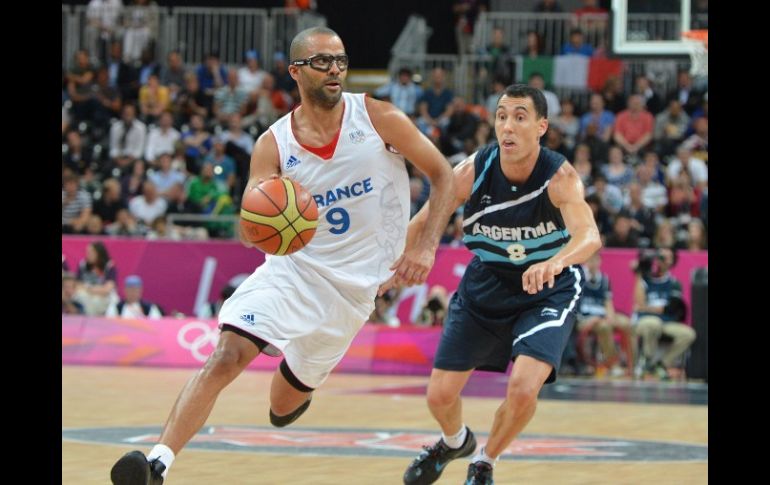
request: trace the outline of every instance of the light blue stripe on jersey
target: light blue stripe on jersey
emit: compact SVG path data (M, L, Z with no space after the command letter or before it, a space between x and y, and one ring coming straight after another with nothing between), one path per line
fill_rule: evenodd
M472 194L476 191L481 184L487 172L491 165L494 158L498 152L498 147L495 147L492 151L489 156L485 162L485 165L481 173L477 178L472 188Z
M474 248L472 252L479 256L480 260L486 262L503 262L515 265L521 265L530 263L535 260L544 260L549 258L558 253L561 249L560 247L548 250L540 251L536 251L530 254L526 254L526 257L517 261L511 260L510 258L493 252L478 248Z
M466 235L462 238L464 242L481 242L493 245L505 250L512 244L520 244L526 248L530 249L538 247L542 245L556 241L562 238L567 238L570 234L565 230L561 231L555 231L549 234L534 238L515 241L498 241L485 236L482 234L477 234L472 236Z

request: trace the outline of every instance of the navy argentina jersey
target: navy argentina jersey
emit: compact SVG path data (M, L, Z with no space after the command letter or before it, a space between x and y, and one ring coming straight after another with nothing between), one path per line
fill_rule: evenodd
M475 177L471 195L464 208L464 244L486 265L506 273L513 273L519 276L531 265L548 259L557 253L570 239L560 212L549 200L547 188L551 178L565 160L563 155L543 147L531 175L522 186L514 186L509 183L502 171L498 143L492 143L479 150L474 162Z
M553 288L546 286L533 295L522 289L522 275L530 266L550 259L568 243L570 236L560 212L549 199L547 189L551 179L566 160L562 155L542 147L528 180L520 185L512 185L504 174L501 166L498 143L492 143L479 151L474 161L474 181L469 198L464 207L464 243L474 254L450 303L434 368L459 371L475 369L505 372L509 361L519 355L526 355L552 365L553 370L546 382L553 382L563 351L575 322L578 302L584 282L583 269L578 265L567 266L556 276Z

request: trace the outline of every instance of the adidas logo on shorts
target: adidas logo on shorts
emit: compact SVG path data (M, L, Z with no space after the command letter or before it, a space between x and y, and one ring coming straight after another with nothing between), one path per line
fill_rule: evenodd
M245 315L241 315L240 319L249 325L254 325L255 323L254 315L252 314L243 314Z

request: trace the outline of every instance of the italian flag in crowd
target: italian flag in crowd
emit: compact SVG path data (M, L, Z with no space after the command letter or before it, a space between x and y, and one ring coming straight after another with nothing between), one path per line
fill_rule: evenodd
M521 82L526 83L532 73L537 72L543 76L546 86L552 86L576 89L589 89L595 91L600 91L608 77L615 75L619 77L622 73L623 65L621 60L601 58L591 58L582 55L572 54L551 57L525 58L515 64L518 70L517 77Z

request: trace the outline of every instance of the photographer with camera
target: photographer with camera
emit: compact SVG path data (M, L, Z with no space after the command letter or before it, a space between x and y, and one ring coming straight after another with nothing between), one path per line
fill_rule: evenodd
M682 288L680 282L673 277L669 271L676 263L676 253L667 247L655 250L641 250L635 271L637 280L635 288L634 311L636 318L635 333L642 339L642 352L638 365L641 374L647 373L655 375L663 380L669 380L668 367L691 346L695 339L696 335L692 327L682 323L685 319L687 309L682 297ZM663 335L673 340L661 359L657 360L658 342Z

